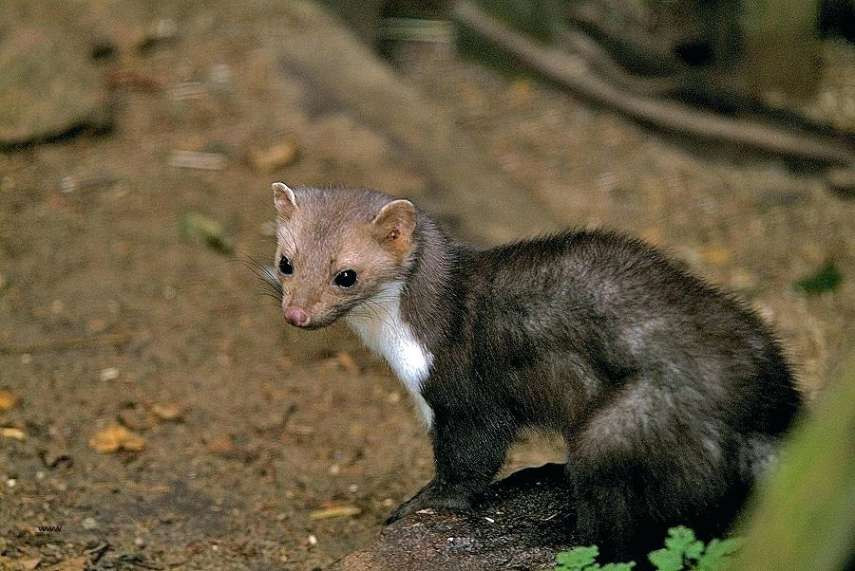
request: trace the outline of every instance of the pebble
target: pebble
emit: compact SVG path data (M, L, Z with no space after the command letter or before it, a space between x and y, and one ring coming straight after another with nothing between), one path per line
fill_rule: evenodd
M307 539L309 546L315 546L318 544L318 540L316 536L314 534L310 534Z
M209 74L210 81L217 90L222 91L227 91L232 87L233 74L231 68L226 64L216 64L211 67Z
M145 540L141 537L136 537L134 540L134 544L135 546L140 548L145 547L146 544Z
M82 521L82 525L84 529L88 530L92 530L98 527L97 521L92 517L87 517Z

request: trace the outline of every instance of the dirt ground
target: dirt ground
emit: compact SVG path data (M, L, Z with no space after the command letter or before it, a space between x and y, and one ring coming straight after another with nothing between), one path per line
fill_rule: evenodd
M341 183L370 186L417 200L432 192L430 178L385 134L312 89L311 82L279 65L276 40L298 23L284 2L140 2L93 0L82 3L101 37L113 38L119 53L104 65L105 76L119 69L132 79L117 87L114 132L0 155L0 396L0 528L0 567L79 570L90 560L100 569L320 569L373 538L388 512L430 478L432 459L424 432L397 381L342 327L309 334L288 329L247 260L271 258L271 180L302 184ZM569 226L606 226L632 232L667 249L699 273L744 295L779 330L809 396L820 390L844 350L855 315L855 202L835 197L814 175L790 171L781 161L670 139L532 80L509 77L460 60L445 46L414 46L400 51L395 63L400 76L447 110L496 166L550 216ZM181 235L181 220L191 211L219 220L236 248L226 255ZM810 297L794 290L793 284L832 259L845 277L836 291ZM245 158L253 149L294 143L299 150L295 160L268 173ZM215 152L226 158L221 169L203 170L171 166L175 150ZM557 448L537 439L513 450L508 469L556 458ZM175 23L177 37L142 53L134 47L147 30L163 19ZM133 433L126 450L100 454L91 439L118 425Z

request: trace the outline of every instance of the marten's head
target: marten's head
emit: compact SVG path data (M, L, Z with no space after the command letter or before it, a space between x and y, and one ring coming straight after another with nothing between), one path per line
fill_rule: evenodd
M298 188L292 189L282 183L273 183L274 203L277 213L277 247L274 263L282 289L282 307L285 319L294 326L311 329L327 326L363 302L372 303L371 298L379 293L385 285L403 278L412 263L417 215L414 205L406 200L396 200L382 193L364 190Z

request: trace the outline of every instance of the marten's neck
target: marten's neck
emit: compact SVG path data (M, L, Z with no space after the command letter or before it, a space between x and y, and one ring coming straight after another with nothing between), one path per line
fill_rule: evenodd
M400 280L387 283L359 312L347 317L347 322L369 348L385 358L398 377L411 394L427 426L431 426L433 413L421 394L421 387L430 374L436 352L450 334L461 297L457 291L456 275L459 271L459 260L467 251L446 236L431 219L423 217L416 228L416 244L410 268Z
M429 350L436 351L454 331L454 325L461 310L462 297L461 263L471 255L467 247L449 237L428 217L418 226L418 241L413 260L413 265L405 279L401 302L402 318L412 326L420 340Z

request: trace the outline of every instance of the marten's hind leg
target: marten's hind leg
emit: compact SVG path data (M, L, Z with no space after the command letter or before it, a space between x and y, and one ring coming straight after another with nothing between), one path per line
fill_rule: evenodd
M569 458L568 473L574 491L577 513L578 531L582 540L597 545L609 556L643 558L650 549L661 547L667 528L676 525L691 525L695 515L714 511L720 500L727 496L736 479L733 457L727 445L727 428L710 419L701 418L696 408L694 418L685 418L687 410L658 394L655 387L639 383L593 416L568 439Z

